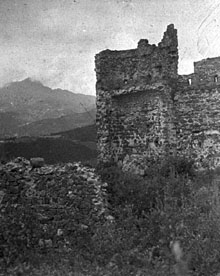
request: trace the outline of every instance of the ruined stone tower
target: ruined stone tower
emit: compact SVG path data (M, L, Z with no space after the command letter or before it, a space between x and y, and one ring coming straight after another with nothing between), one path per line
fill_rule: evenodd
M220 97L219 90L220 58L209 59L194 63L195 73L182 76L178 75L178 50L177 31L172 23L167 28L158 46L149 44L147 40L143 39L139 41L137 49L118 51L105 50L98 54L95 59L97 80L96 88L97 96L97 122L99 161L120 163L124 166L144 156L151 157L162 157L168 154L186 155L195 158L201 166L209 159L216 166L220 161L220 146L219 142L220 118Z

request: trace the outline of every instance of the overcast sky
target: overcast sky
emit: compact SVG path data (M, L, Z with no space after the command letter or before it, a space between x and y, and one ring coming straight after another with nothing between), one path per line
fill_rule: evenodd
M173 23L178 30L179 48L179 74L185 74L193 72L193 62L208 57L220 56L220 0L0 0L0 86L12 81L21 80L28 77L38 80L53 88L67 89L77 93L91 94L95 95L95 83L94 60L95 54L105 49L118 50L136 48L138 41L142 38L147 38L151 44L158 44L168 24Z

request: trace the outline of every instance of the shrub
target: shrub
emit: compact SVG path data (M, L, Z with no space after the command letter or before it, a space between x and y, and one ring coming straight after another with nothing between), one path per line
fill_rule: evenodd
M113 209L129 205L132 206L133 213L140 215L144 212L146 213L150 212L153 208L157 208L161 209L164 204L165 198L165 193L167 193L171 196L171 200L177 200L181 205L181 199L182 197L186 198L190 193L189 180L196 176L193 167L193 162L182 159L172 159L170 158L158 164L153 163L151 167L146 168L146 172L144 177L124 172L119 168L113 164L106 164L104 168L98 171L100 174L103 181L108 183L108 189L107 187L109 202Z
M175 241L179 241L185 253L185 257L191 271L192 275L216 275L220 270L220 253L218 249L220 245L220 218L219 214L220 208L219 200L217 196L219 188L214 181L214 173L209 171L201 173L195 173L192 160L177 159L170 159L150 167L146 170L146 174L143 178L125 173L118 168L111 166L101 172L102 177L109 185L109 201L111 204L115 218L114 225L104 230L105 236L100 236L104 243L106 237L110 238L106 244L105 249L109 254L107 260L111 260L111 257L118 253L126 266L131 252L137 252L136 257L142 259L141 254L145 253L145 269L150 269L152 273L159 269L159 275L164 273L164 269L168 271L170 276L174 272L173 267L175 261L171 252L171 244ZM96 241L98 244L97 248L102 252L100 244Z

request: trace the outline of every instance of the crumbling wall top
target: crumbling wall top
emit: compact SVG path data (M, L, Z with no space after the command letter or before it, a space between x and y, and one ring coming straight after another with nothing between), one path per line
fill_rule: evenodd
M96 55L95 59L97 82L97 90L107 91L113 94L115 93L113 91L122 89L125 90L138 85L146 85L171 78L177 78L178 56L177 30L175 29L173 24L170 24L165 32L161 41L158 46L149 44L148 39L141 39L138 44L138 47L135 49L120 51L105 50Z
M165 31L163 37L161 41L158 45L160 47L173 47L173 51L174 50L178 47L177 30L177 29L174 28L174 24L171 24L167 26L167 28L166 33Z

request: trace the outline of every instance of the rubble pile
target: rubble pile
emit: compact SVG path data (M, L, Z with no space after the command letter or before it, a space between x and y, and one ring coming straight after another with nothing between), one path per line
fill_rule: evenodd
M17 250L21 253L29 248L70 247L85 239L87 235L91 233L96 222L105 216L106 212L106 184L101 182L99 176L95 173L95 169L86 167L79 163L69 163L58 165L45 165L39 168L33 168L28 160L19 157L10 162L0 166L0 259L6 256L10 259L11 254Z

